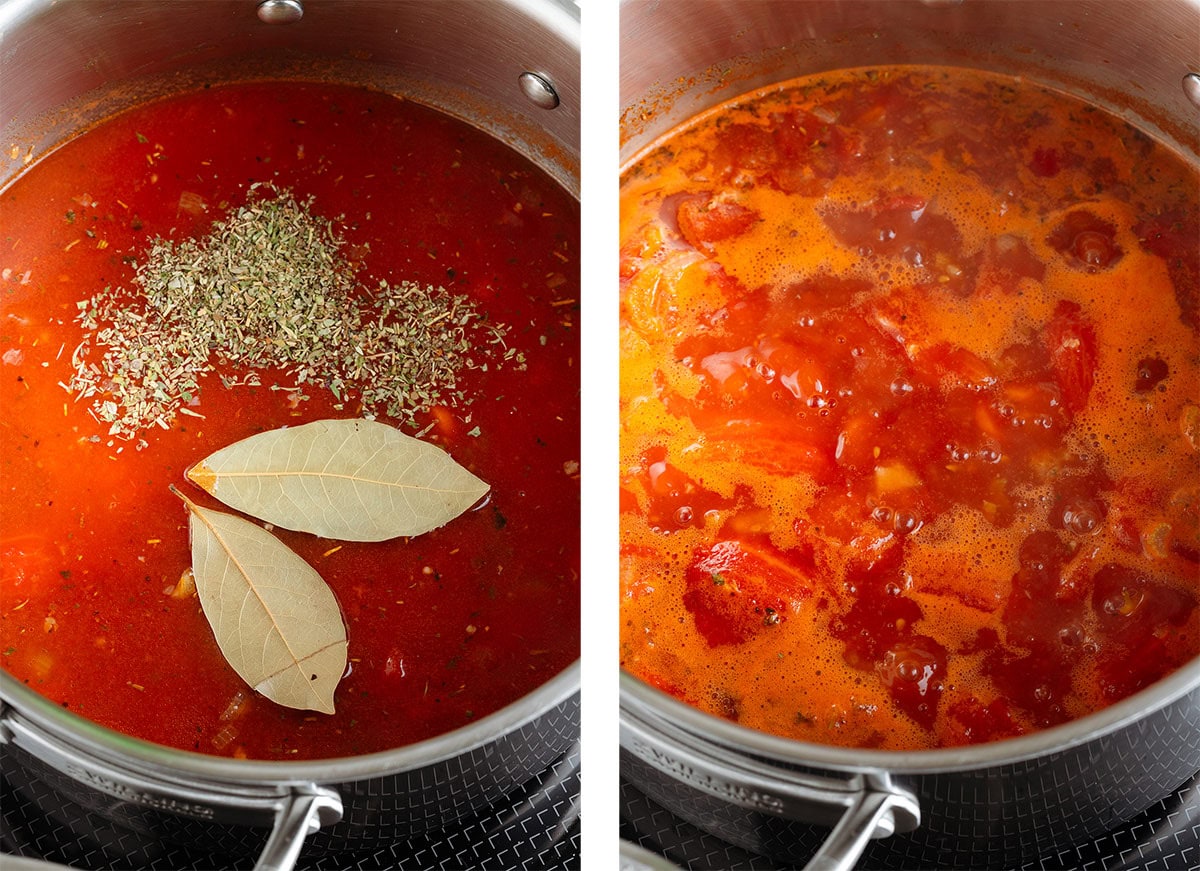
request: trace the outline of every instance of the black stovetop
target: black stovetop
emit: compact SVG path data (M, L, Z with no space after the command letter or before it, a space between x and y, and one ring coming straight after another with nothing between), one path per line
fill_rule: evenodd
M1200 772L1168 796L1120 828L1099 838L1042 858L1013 871L1060 871L1073 868L1082 871L1200 871ZM688 871L783 871L787 867L733 846L693 826L653 802L630 783L622 779L620 836ZM871 871L938 868L937 856L915 857L909 853L880 851L886 839L872 848Z
M391 869L402 871L449 871L453 869L520 869L526 871L564 871L580 867L581 841L579 818L580 754L577 742L540 774L486 810L458 820L445 830L368 851L317 854L301 853L296 871L337 871ZM0 776L0 853L29 857L96 871L206 871L252 867L256 857L230 858L154 841L114 827L111 822L75 805L62 793L52 793L41 781Z

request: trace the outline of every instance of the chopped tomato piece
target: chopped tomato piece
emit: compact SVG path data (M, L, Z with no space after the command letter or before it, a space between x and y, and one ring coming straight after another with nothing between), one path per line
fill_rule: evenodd
M735 540L725 540L696 551L686 574L687 590L683 597L683 604L693 615L697 629L711 646L740 643L786 620L791 611L791 603L811 595L812 588L803 562L766 544L756 544Z
M1085 408L1094 383L1097 363L1096 337L1094 327L1083 317L1079 304L1064 300L1058 303L1054 316L1044 331L1044 341L1049 352L1055 380L1061 392L1063 403L1073 416Z
M656 689L680 699L687 700L688 697L683 688L668 680L656 674L647 672L643 672L638 676L644 681Z
M1135 378L1134 390L1138 393L1147 393L1155 389L1168 376L1170 369L1167 363L1158 357L1145 357L1139 361Z
M725 500L718 494L706 489L668 461L666 450L660 447L646 452L641 473L639 477L648 497L646 515L651 526L661 531L668 532L687 527L703 528L705 512L725 506Z
M844 616L834 618L830 627L831 633L845 643L844 659L853 668L873 671L882 660L886 651L911 631L911 627L924 616L921 607L905 594L900 562L901 548L893 547L884 552L874 563L849 571L848 581L855 591L857 598Z
M759 219L759 214L734 202L723 201L687 199L680 203L677 213L678 226L682 235L693 247L709 256L713 254L713 243L740 235Z
M923 351L918 358L921 367L929 366L940 376L947 377L974 390L980 390L996 383L996 374L993 367L967 349L946 343L940 343Z
M1066 721L1069 717L1064 704L1072 689L1072 669L1064 656L1041 650L1025 655L1016 655L996 649L985 656L983 672L991 678L1009 705L1022 709L1030 715L1036 727L1045 728Z
M1102 677L1101 688L1108 701L1119 700L1158 680L1180 665L1188 657L1183 647L1172 643L1172 635L1197 618L1198 595L1194 588L1177 587L1151 575L1117 563L1110 563L1102 567L1094 576L1091 602L1102 638L1099 671Z
M1097 572L1093 580L1092 605L1102 630L1108 636L1126 644L1138 645L1151 635L1160 635L1170 626L1181 626L1194 615L1197 607L1197 595L1175 587L1144 573L1113 562L1104 566Z
M639 507L637 498L633 491L623 486L619 488L619 513L632 513L637 512Z

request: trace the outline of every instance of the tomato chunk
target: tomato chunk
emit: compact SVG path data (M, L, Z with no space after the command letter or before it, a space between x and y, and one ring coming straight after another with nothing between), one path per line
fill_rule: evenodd
M785 621L792 610L792 603L811 596L812 588L803 564L792 555L783 553L767 544L733 540L724 540L696 551L685 577L687 589L683 597L683 604L693 615L697 629L711 646L741 643Z
M685 199L679 205L677 215L679 229L686 241L698 250L711 257L714 252L713 244L742 234L759 219L759 215L752 210L733 202L710 200Z
M1065 407L1074 415L1080 412L1085 408L1095 380L1097 357L1095 328L1083 317L1079 304L1064 300L1058 303L1053 317L1045 329L1044 340L1049 352L1055 380L1060 390Z

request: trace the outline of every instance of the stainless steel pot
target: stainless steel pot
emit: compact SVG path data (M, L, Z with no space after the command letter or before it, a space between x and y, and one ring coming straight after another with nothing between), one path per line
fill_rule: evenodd
M200 82L254 76L298 76L364 84L401 93L461 118L503 140L539 165L576 197L579 190L579 10L566 0L392 0L385 2L330 0L180 0L170 3L129 0L0 0L0 121L4 125L0 188L76 130L147 99L180 91ZM579 667L577 663L519 701L467 727L415 745L364 756L309 762L261 762L213 758L148 744L97 726L60 708L0 672L0 762L32 772L90 809L131 829L197 847L262 850L258 869L290 869L303 845L315 851L369 848L441 827L495 801L543 770L579 737Z
M792 741L753 731L681 704L629 675L621 675L621 773L658 803L705 830L746 849L813 868L851 869L874 838L889 836L906 841L917 855L958 854L969 844L971 865L1008 868L1111 829L1163 797L1200 768L1200 662L1199 658L1159 683L1101 712L1033 735L976 747L907 753L848 749ZM896 63L962 66L1018 75L1105 106L1200 164L1200 1L1170 0L1148 3L1076 0L1018 3L1001 0L882 0L653 3L630 1L621 10L622 165L627 165L671 127L718 102L792 77L837 68ZM812 823L833 827L823 844L806 836Z

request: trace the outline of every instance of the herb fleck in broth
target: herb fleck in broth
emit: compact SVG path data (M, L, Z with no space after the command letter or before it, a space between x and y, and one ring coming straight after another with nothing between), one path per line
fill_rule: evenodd
M272 82L215 88L134 110L87 132L35 166L3 193L4 225L0 314L3 498L0 502L0 651L4 668L47 696L96 721L154 741L208 753L266 758L328 757L367 752L420 740L478 719L545 682L578 656L578 545L577 204L540 171L496 141L432 110L374 92L325 84ZM457 381L429 411L377 408L383 420L436 444L493 487L484 505L421 537L366 545L277 530L273 533L312 565L335 591L348 627L350 671L338 687L336 717L283 709L249 692L221 658L185 576L189 562L186 513L168 490L192 463L237 440L279 426L364 414L360 390L328 390L278 366L251 373L222 366L201 375L168 430L154 425L127 441L87 411L92 400L63 392L76 369L71 354L82 338L79 303L108 287L130 289L155 237L180 248L238 210L253 184L291 193L319 219L333 220L360 287L441 288L486 314L484 342L504 325L503 345L469 351L479 366L459 368ZM383 388L364 377L363 391Z

